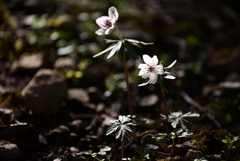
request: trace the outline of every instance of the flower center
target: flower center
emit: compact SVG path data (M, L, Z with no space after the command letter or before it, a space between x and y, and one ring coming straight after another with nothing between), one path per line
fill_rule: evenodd
M109 28L113 25L112 24L110 21L106 20L105 22L105 26L108 28Z
M157 65L153 64L148 64L147 71L151 73L153 73L155 70L155 66Z

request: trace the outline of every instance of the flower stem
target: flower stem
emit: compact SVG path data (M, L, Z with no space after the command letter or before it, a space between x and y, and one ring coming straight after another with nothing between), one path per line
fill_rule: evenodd
M119 39L123 42L123 38L120 32L120 31L116 25L115 26Z
M126 62L126 54L124 50L122 50L123 62L124 71L125 75L125 79L127 90L128 106L129 110L129 114L132 115L133 115L133 111L132 107L131 96L130 87L128 77L128 72ZM136 130L135 126L132 126L133 134L133 139L135 143L137 143Z
M133 111L132 107L131 96L130 87L128 77L128 72L126 62L126 54L124 48L122 51L123 64L125 77L125 79L127 91L128 104L129 112L130 115L133 115ZM118 28L116 25L115 26L119 39L124 43L124 41L119 29ZM137 143L136 130L137 129L133 126L132 128L133 132L133 138L135 143Z
M171 152L170 159L173 160L174 151L175 143L175 138L173 138Z
M125 79L127 90L128 105L130 115L134 114L133 113L131 99L130 87L128 77L128 73L126 63L126 55L124 51L123 50L123 55L122 53L123 59L123 65L124 69Z
M121 141L121 161L122 161L122 160L124 157L124 141Z
M166 100L165 91L161 88L160 87L162 96L164 109L164 114L166 117L165 122L165 126L164 124L165 128L165 133L168 133L168 109L166 104Z

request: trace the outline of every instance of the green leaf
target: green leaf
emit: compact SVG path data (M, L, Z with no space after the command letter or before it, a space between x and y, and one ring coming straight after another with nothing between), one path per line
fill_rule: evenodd
M137 125L141 123L146 123L146 121L141 119L137 119L133 116L129 115L125 116L120 115L117 120L111 120L107 122L110 123L110 128L108 130L106 135L108 135L114 132L116 132L116 136L117 140L119 138L126 143L128 143L131 139L132 133L132 129L131 131L130 125L134 125L133 126Z
M118 41L118 43L114 45L114 46L107 58L108 59L112 57L116 52L118 52L122 45L122 41Z
M168 93L168 92L164 85L163 84L161 79L157 79L159 80L157 81L160 87L167 93Z
M168 115L169 120L172 122L171 126L172 124L173 128L176 128L179 123L181 127L181 128L185 130L186 131L188 131L188 126L190 123L184 118L189 117L199 117L200 115L196 113L193 113L189 112L185 114L182 114L182 112L173 112L171 113L170 111L170 115Z
M143 153L143 151L137 148L133 148L135 149L133 150L141 156Z
M106 43L115 43L119 41L120 40L116 40L106 39Z
M228 143L226 139L223 139L222 142L227 144Z
M126 41L125 40L123 44L124 48L124 49L126 53L129 57L138 58L139 57L137 53L133 50L130 43Z
M92 150L88 150L84 152L84 154L89 155L93 154L92 153Z
M104 145L100 145L97 147L99 147L101 151L110 151L111 149L111 147Z
M92 153L91 155L92 157L96 157L97 155L97 153Z
M104 151L99 151L98 154L101 155L106 155L106 152Z
M148 43L136 40L132 39L126 39L124 40L128 41L132 43L146 45L153 45L155 43Z
M93 56L93 58L97 57L113 49L115 45L113 45L111 46L99 53Z
M160 143L165 143L171 140L172 140L172 135L171 134L163 133L160 133L156 134L154 138L156 138L156 140Z
M237 141L239 137L238 135L237 137L235 137L233 138L233 142Z

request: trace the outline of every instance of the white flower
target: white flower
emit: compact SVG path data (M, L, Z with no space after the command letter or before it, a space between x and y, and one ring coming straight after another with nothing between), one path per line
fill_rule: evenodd
M158 59L156 55L155 54L152 58L145 54L143 55L143 59L146 64L141 64L137 67L141 69L142 70L140 70L138 75L145 79L149 77L149 81L145 83L139 85L139 86L143 86L149 83L150 84L154 84L156 83L158 78L158 74L162 75L164 73L163 66L162 64L157 65L158 63Z
M145 54L143 55L143 59L145 63L146 64L141 64L137 67L142 70L140 70L138 75L145 79L149 77L149 81L145 83L140 84L139 86L143 86L149 84L154 84L156 83L158 78L158 74L164 76L164 78L171 79L175 79L175 77L171 75L170 74L169 72L165 71L163 65L160 63L158 66L158 59L156 55L154 55L151 59L151 57ZM170 68L176 63L176 59L172 64L165 68Z
M109 8L108 12L108 16L101 16L100 18L96 19L96 23L100 26L100 30L99 28L95 33L98 35L107 35L114 29L116 21L118 20L119 15L117 9L113 6Z

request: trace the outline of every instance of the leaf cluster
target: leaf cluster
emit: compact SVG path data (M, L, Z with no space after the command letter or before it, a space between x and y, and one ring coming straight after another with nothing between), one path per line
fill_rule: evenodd
M233 143L237 141L239 138L239 136L235 137L232 139L230 137L226 135L225 137L226 138L222 140L222 144L223 143L227 144L228 148L228 150L236 148L237 147L233 146Z
M170 122L172 122L171 124L174 129L178 126L176 125L180 125L183 130L188 131L189 131L188 124L190 123L185 119L188 117L197 117L201 116L197 113L193 113L189 112L184 114L181 112L170 112L170 115L168 115L168 120L169 118ZM160 114L163 118L164 116L164 119L167 119L167 116Z
M110 59L116 52L119 56L120 51L123 51L131 57L137 58L139 57L137 53L133 50L132 46L137 46L135 47L141 48L141 45L151 45L154 43L147 43L140 41L132 39L116 40L108 40L107 38L106 42L109 43L114 43L107 48L99 53L93 56L94 58L99 56L105 53L106 53L110 52L108 56L107 55L107 59Z
M98 148L99 146L100 150L97 154L97 152L92 152L92 150L88 150L84 152L84 154L89 155L94 158L95 158L99 161L103 161L106 159L100 159L96 156L98 155L102 155L102 156L106 155L106 158L110 161L110 159L108 157L106 152L110 151L111 149L112 148L105 145L99 145Z
M120 115L117 120L111 120L107 122L111 125L110 126L107 131L106 135L110 135L111 133L116 132L116 139L120 138L120 140L126 142L124 143L128 143L131 139L132 131L130 127L131 125L134 126L145 123L148 121L140 119L136 119L135 116L130 115L124 116Z
M160 115L165 118L163 119L168 119L172 122L171 124L174 129L174 131L170 133L159 133L155 135L156 140L161 143L166 142L167 142L176 138L181 137L186 137L193 134L194 133L189 132L189 130L188 126L189 122L185 119L188 117L197 117L201 116L197 113L193 113L189 112L184 114L181 112L170 112L170 115L166 116L161 114ZM181 128L180 127L177 131L176 129L179 124Z
M166 134L168 133L160 133L156 134L154 138L156 138L156 140L160 143L168 142L169 141L176 138L181 137L186 137L193 134L193 133L185 131L184 130L180 128L177 132L173 132Z

